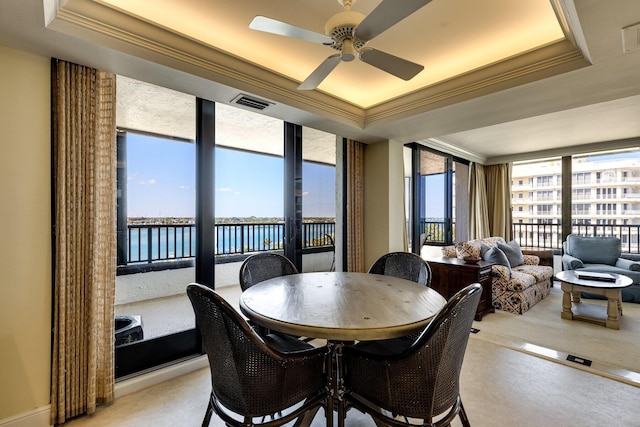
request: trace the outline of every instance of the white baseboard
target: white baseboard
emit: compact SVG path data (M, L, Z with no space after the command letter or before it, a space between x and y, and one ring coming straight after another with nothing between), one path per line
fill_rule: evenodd
M114 391L116 399L123 396L180 376L208 366L208 360L206 354L192 359L149 372L117 383ZM50 413L51 409L50 404L42 407L13 416L0 421L0 427L50 427Z
M0 427L50 427L50 405L46 405L11 417L0 421Z
M136 392L145 388L194 371L208 366L208 360L206 354L198 357L194 358L159 369L153 370L144 374L135 376L129 379L116 383L114 392L116 399L125 395Z

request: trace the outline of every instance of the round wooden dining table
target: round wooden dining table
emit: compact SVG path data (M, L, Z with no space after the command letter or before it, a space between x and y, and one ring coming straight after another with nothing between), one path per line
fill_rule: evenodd
M342 346L347 342L395 338L405 336L424 328L435 314L441 310L447 302L437 291L410 281L390 276L362 273L340 272L315 272L289 275L267 280L254 285L241 294L239 306L242 312L254 322L269 329L298 336L326 339L330 358L327 364L327 375L329 395L327 406L327 427L333 426L333 407L337 402L338 426L343 426L346 408L342 399L344 392L342 378Z

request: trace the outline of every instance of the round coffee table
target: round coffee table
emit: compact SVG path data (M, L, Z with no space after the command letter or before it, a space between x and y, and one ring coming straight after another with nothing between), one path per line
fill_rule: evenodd
M619 320L622 315L621 294L621 289L629 286L633 283L632 279L626 276L608 272L616 281L589 280L577 277L574 270L568 270L557 273L555 277L561 282L561 289L563 293L563 308L561 314L561 318L569 320L581 320L603 325L608 328L619 329ZM585 292L605 296L607 300L607 306L585 303L581 301L581 292Z

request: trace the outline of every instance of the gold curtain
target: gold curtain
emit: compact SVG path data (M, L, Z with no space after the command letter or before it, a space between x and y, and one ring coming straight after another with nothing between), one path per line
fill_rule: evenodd
M51 396L51 421L54 425L81 414L95 412L96 405L114 400L114 314L116 253L116 139L115 116L115 75L54 59L52 63L52 93L55 226L55 249L53 342Z
M488 213L485 168L484 166L476 163L471 163L469 169L469 239L474 239L491 237L488 218Z
M512 240L512 223L511 186L512 182L511 173L511 165L507 163L505 164L500 164L485 166L487 197L489 228L492 236L501 236L507 241Z
M363 199L364 187L364 144L351 140L347 140L347 192L346 196L347 210L347 270L353 272L364 272L364 240L363 236L364 224Z

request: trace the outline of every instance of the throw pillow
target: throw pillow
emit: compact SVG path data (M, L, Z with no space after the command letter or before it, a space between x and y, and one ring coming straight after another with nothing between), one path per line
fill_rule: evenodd
M464 241L457 244L456 247L457 257L460 259L480 259L481 247L481 243L474 241Z
M446 246L441 248L442 256L445 257L456 258L457 254L455 246L451 245L450 246Z
M494 248L490 248L484 253L483 260L489 262L507 267L507 268L511 276L511 266L509 261L505 253L497 247L492 247Z
M485 254L491 247L484 243L482 243L480 249L480 255L483 260L485 255Z
M520 247L517 241L513 240L505 244L498 242L497 246L507 257L510 263L511 267L519 266L524 264L524 258Z

